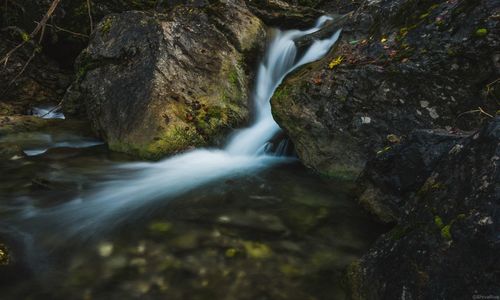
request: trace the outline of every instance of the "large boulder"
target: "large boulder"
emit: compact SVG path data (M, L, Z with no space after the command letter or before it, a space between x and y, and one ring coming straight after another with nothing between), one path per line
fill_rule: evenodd
M406 180L406 194L396 190L402 185L387 182L384 186L391 195L402 195L397 203L384 197L374 196L375 200L383 206L396 206L397 226L378 240L367 254L348 269L348 277L353 299L461 299L500 294L500 260L498 254L500 250L500 216L498 212L500 208L500 117L496 117L477 132L467 137L427 133L435 137L426 139L436 142L429 148L437 150L425 165L407 168L408 173L417 170L415 178ZM401 155L418 162L424 157L416 150L411 155L408 149L420 149L419 139L412 139L397 149L390 149L391 154L377 163L369 164L370 174L380 173L379 167L397 163ZM393 168L385 177L400 178L400 172ZM417 175L426 175L425 181Z
M495 115L500 84L497 79L500 70L498 49L500 45L498 12L499 2L492 0L470 1L447 1L383 0L379 1L367 1L342 22L343 34L335 49L322 60L301 69L289 76L277 91L272 100L273 113L277 121L294 142L299 156L305 164L324 174L342 177L355 178L363 168L367 160L396 140L419 128L457 128L469 130L477 126L488 115Z
M202 9L179 6L166 14L151 13L134 11L109 15L100 23L92 36L90 43L77 60L77 79L65 96L65 111L69 114L86 114L90 120L94 129L107 141L111 149L153 159L190 148L217 143L230 129L247 121L250 71L254 66L255 52L260 51L265 40L265 30L260 20L250 13L242 1L229 1L224 3L215 3Z

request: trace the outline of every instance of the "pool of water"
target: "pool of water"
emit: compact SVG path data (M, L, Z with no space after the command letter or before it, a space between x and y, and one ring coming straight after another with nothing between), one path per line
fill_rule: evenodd
M59 130L55 133L41 132L9 137L9 142L16 140L27 148L48 148L43 153L0 161L0 246L11 255L9 262L0 266L0 299L302 299L343 299L342 274L348 264L362 255L384 229L372 221L352 199L350 183L327 180L312 173L295 160L287 161L265 170L235 179L227 179L207 185L175 198L157 202L135 212L120 222L110 219L99 225L104 228L69 236L57 218L28 218L32 212L42 212L80 198L104 183L138 175L136 170L119 167L132 160L127 156L111 152L103 145L84 144L94 140ZM77 226L80 219L68 220ZM70 140L74 148L62 142Z

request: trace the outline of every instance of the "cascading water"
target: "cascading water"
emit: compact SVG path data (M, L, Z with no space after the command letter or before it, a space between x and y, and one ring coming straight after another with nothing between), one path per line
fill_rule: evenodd
M114 223L118 223L138 214L141 209L150 207L153 202L172 198L212 182L242 176L290 159L283 157L266 154L264 150L266 143L281 130L271 115L270 99L275 90L287 74L299 67L323 57L338 39L340 30L328 39L315 41L300 58L294 40L317 31L331 18L321 17L314 28L307 30L276 31L275 37L269 46L264 60L259 68L254 96L255 104L255 118L253 125L234 134L224 149L199 149L153 163L134 163L121 166L120 168L135 170L134 177L123 180L107 182L85 197L48 209L26 211L23 215L23 220L32 219L44 222L56 222L58 227L64 228L68 234L90 234L101 228L105 220L107 229Z

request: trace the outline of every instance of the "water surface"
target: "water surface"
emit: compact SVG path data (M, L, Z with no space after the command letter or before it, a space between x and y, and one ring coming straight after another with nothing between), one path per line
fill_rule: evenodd
M170 157L158 162L135 162L126 156L110 152L101 142L77 133L74 129L38 132L8 136L0 139L0 145L18 144L24 153L0 162L0 251L11 253L11 261L0 268L1 299L309 299L343 299L345 295L341 287L342 273L346 266L363 253L383 229L371 221L351 198L351 183L331 181L321 178L305 168L293 157L284 156L286 142L272 145L280 129L273 119L269 101L276 88L288 73L325 55L339 37L340 31L325 40L315 41L300 54L293 40L321 29L330 18L322 16L311 30L276 31L259 68L254 95L255 117L249 127L236 131L229 139L225 147L218 149L198 149ZM64 118L60 113L47 109L35 112L43 117Z

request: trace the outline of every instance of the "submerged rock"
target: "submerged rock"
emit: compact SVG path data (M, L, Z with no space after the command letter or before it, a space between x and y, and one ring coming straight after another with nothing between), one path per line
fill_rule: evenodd
M378 163L370 163L366 174L375 174L381 171L380 166L395 166L403 155L408 157L407 161L414 161L416 165L408 168L408 172L415 172L413 179L403 179L397 167L388 168L384 179L393 176L393 181L382 180L381 187L401 197L398 203L384 195L374 199L383 206L394 207L393 211L398 224L394 229L380 238L363 258L351 266L348 273L353 299L426 299L431 298L454 299L471 298L478 295L498 295L500 291L500 262L498 258L500 251L500 216L497 212L500 208L500 117L496 117L477 132L467 137L455 136L444 136L439 133L431 133L430 141L442 141L430 145L427 155L423 156L418 151L410 156L409 149L421 149L418 138L411 140Z
M474 129L487 115L479 113L478 106L490 115L495 115L500 84L497 79L499 71L497 50L500 44L498 28L498 1L486 0L474 2L436 2L407 0L368 1L343 21L343 34L335 49L323 59L299 70L289 76L275 94L272 100L273 113L277 121L294 142L298 155L306 165L326 175L355 178L363 168L366 161L388 145L387 135L402 137L419 128L442 128L449 127L467 130ZM485 28L487 33L483 36L476 36L477 28Z
M203 9L178 7L167 14L157 14L142 12L128 12L108 16L98 26L89 45L78 58L78 78L65 96L65 113L86 113L94 129L106 140L112 150L130 153L146 158L159 158L164 155L196 147L215 143L231 128L241 124L247 119L248 113L247 105L249 78L245 53L259 51L265 36L262 23L248 11L242 1L215 4Z

